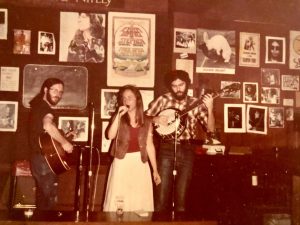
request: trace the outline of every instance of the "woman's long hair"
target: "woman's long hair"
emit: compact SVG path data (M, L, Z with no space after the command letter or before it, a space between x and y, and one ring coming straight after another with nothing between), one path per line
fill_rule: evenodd
M144 122L144 113L143 102L141 94L137 87L136 87L132 85L126 85L121 88L120 89L118 93L118 104L119 106L123 105L123 95L126 90L128 90L132 91L136 98L136 121L138 125L139 126L143 126ZM127 123L129 126L130 124L130 119L128 113L126 113L121 119L121 121Z

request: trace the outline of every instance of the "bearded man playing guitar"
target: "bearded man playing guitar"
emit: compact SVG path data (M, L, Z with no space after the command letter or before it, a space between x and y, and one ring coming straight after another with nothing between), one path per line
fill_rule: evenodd
M64 89L64 83L60 79L54 78L47 78L44 82L41 88L40 93L31 100L30 103L31 108L29 124L29 142L31 150L31 172L36 181L37 187L36 205L38 210L49 210L53 209L57 201L57 176L51 169L41 151L41 147L39 141L39 139L42 133L47 132L56 142L60 143L64 151L70 153L73 151L73 145L61 134L56 125L57 123L57 119L53 107L58 104L62 97Z
M169 92L160 96L151 102L146 114L150 116L154 116L153 120L155 129L161 136L160 148L157 154L158 159L158 170L161 177L161 184L156 187L154 201L155 207L155 211L179 211L181 212L186 210L186 198L192 176L192 172L195 155L195 149L197 145L201 144L205 141L199 138L201 131L205 133L214 132L215 128L215 120L213 112L213 96L209 94L204 95L201 100L202 105L198 104L199 99L187 95L188 87L191 82L187 72L180 70L175 70L166 74L165 79L165 84ZM199 124L204 128L200 129Z

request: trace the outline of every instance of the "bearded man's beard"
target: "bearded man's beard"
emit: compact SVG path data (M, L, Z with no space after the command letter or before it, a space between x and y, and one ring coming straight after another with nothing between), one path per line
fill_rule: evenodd
M47 92L46 97L47 101L52 105L54 106L57 105L60 100L60 98L58 97L52 97L56 99L54 100L52 99L50 94L51 93Z
M175 99L179 101L184 100L186 98L188 89L186 87L185 91L181 92L180 91L176 92L175 93L172 89L171 92L172 94Z

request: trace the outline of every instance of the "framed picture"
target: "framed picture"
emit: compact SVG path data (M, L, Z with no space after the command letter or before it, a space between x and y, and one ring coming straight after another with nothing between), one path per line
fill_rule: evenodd
M255 67L259 67L260 63L260 34L258 33L250 33L240 32L240 46L239 53L240 51L239 58L239 65L242 66Z
M284 37L278 37L266 36L266 48L265 61L266 63L279 64L285 64L286 58L286 41Z
M31 38L31 32L30 30L26 30L14 29L14 40L13 53L16 54L25 54L29 55L30 54Z
M294 108L292 107L288 107L286 108L285 109L285 117L286 121L294 121Z
M207 73L230 74L235 74L236 56L235 58L236 52L235 54L236 47L235 34L235 30L214 30L198 28L197 32L196 66L196 73Z
M108 12L108 38L107 71L107 86L122 86L128 84L133 84L140 87L154 87L155 59L155 14L124 13L118 12Z
M59 119L58 128L62 130L66 136L67 137L72 139L72 141L77 142L87 142L88 140L88 134L89 122L88 117L59 117Z
M247 108L247 131L248 133L267 134L267 107L265 106L252 105L248 105Z
M248 103L257 103L258 101L258 83L246 82L244 82L243 85L243 102Z
M179 53L190 53L195 54L196 52L196 30L192 29L188 29L174 28L174 48L174 52Z
M261 85L264 86L279 86L280 84L280 71L279 69L267 68L261 68Z
M39 31L38 34L38 54L43 54L54 55L55 53L56 45L55 41L54 34L49 32Z
M102 121L102 132L101 136L102 134L101 141L102 141L101 146L101 152L106 153L107 151L108 153L111 145L112 140L107 139L105 136L105 132L109 124L109 122L107 121Z
M46 65L28 64L24 67L23 74L23 107L30 108L29 102L38 94L43 83L47 78L53 77L61 79L64 83L64 92L63 96L61 100L54 108L65 109L84 109L87 105L88 81L88 72L86 67L78 66L51 65Z
M8 10L5 8L0 8L0 19L1 17L0 22L0 39L7 40L7 34L8 28L7 30L8 22L8 12L7 14Z
M290 44L289 51L290 49L289 54L290 54L289 59L289 69L295 69L299 70L300 68L300 47L299 49L300 43L300 31L290 31L290 37L289 46Z
M101 104L101 108L100 110L102 119L109 119L114 113L118 106L117 99L118 89L101 89L101 98L100 100Z
M284 128L284 108L282 107L269 107L269 128Z
M282 75L281 78L282 80L281 85L282 83L281 89L287 91L299 91L299 76L297 75Z
M221 92L220 96L221 98L225 98L240 99L240 95L241 91L239 90L234 91L230 91L230 89L227 91ZM223 89L226 87L233 85L238 86L240 86L240 82L234 81L221 81L220 89L222 90Z
M224 132L229 133L243 133L246 131L245 120L246 122L245 111L245 104L224 104Z
M280 88L266 87L262 87L261 94L261 103L272 104L279 104L280 102Z
M93 13L86 12L60 12L60 29L59 62L73 62L96 63L100 63L104 62L105 54L105 41L106 29L105 31L106 18L105 14Z
M15 132L17 129L18 108L18 102L10 101L0 101L0 131L13 132Z

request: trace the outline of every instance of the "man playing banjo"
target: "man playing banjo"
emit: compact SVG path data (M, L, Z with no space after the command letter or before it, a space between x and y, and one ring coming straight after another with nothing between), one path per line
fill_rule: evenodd
M187 95L188 87L191 82L187 72L180 70L175 70L166 74L165 79L165 84L169 92L160 96L151 102L146 114L150 116L154 116L153 120L155 129L162 137L159 150L157 154L158 171L161 176L161 184L156 187L154 201L155 207L155 211L186 211L186 198L191 179L196 146L204 142L205 133L215 132L215 120L213 112L213 96L209 94L204 95L201 100L201 104L198 105L199 99Z

